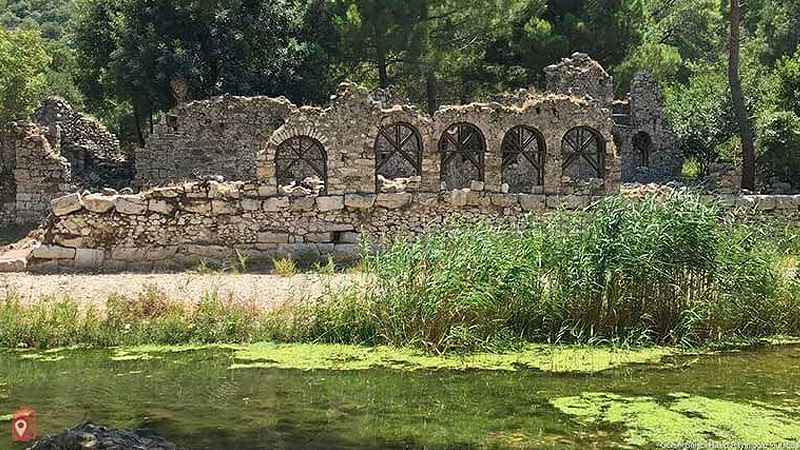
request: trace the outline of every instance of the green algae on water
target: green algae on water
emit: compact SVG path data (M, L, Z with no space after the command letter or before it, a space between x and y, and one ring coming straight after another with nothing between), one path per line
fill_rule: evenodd
M670 395L671 400L665 405L650 397L625 397L610 393L585 393L579 396L552 399L550 403L561 412L570 415L583 424L599 424L622 425L628 429L622 437L629 445L640 446L657 443L735 442L749 444L800 442L800 418L760 405L681 394Z
M532 369L555 373L594 373L630 364L643 363L658 363L666 356L674 354L674 350L663 348L651 348L635 350L621 350L606 348L591 348L539 345L529 345L517 352L499 354L491 353L479 353L464 355L434 355L413 349L402 349L384 346L370 347L324 344L286 344L260 343L245 347L235 352L236 363L230 369L268 368L310 370L361 370L376 369L409 370L479 370L512 371L523 369Z

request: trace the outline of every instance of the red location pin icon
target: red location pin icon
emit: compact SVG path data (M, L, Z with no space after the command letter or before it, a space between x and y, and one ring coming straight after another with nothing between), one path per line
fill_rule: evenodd
M36 438L36 414L34 410L23 406L12 414L12 440L15 442L30 442Z

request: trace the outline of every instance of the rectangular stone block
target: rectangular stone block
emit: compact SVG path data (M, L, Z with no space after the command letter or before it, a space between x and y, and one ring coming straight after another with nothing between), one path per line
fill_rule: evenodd
M354 209L359 210L369 209L373 207L377 199L377 195L373 194L346 194L345 197L345 206L350 209Z
M80 194L74 193L51 200L51 206L53 211L56 216L63 216L79 211L83 208L81 201Z
M316 200L318 210L322 212L327 212L341 210L345 208L344 202L344 198L340 196L329 196L327 197L318 197Z
M148 211L164 215L172 215L177 208L170 202L166 200L158 199L151 199L148 203Z
M258 211L262 209L263 202L260 200L252 199L246 198L248 199L242 199L240 203L243 210L249 212Z
M258 234L257 239L257 243L268 244L285 244L289 242L289 234L280 232L263 232Z
M395 193L393 194L379 194L375 202L377 206L382 207L388 209L399 209L408 206L411 202L412 194L408 193Z
M102 267L105 257L104 251L93 249L76 249L75 260L75 267L79 269L92 270L100 269Z
M289 197L273 197L275 198L270 198L264 201L264 210L268 212L276 212L288 209L289 207Z
M75 259L76 249L52 245L42 245L33 250L32 255L34 258L43 259Z
M326 232L324 233L310 233L305 235L305 241L315 243L330 243L334 242L334 233L330 232Z
M138 196L132 195L120 195L115 198L115 206L118 213L129 215L142 215L146 213L148 205L146 200Z

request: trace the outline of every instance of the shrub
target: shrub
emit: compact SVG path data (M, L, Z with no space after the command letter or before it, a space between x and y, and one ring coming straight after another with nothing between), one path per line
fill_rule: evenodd
M273 260L273 273L277 275L284 276L291 276L297 274L298 268L296 262L290 258L285 258L277 260Z
M760 127L758 139L758 145L761 152L761 158L763 165L771 176L775 176L782 181L791 183L794 187L800 186L800 119L795 113L787 111L781 111L772 114L765 118Z

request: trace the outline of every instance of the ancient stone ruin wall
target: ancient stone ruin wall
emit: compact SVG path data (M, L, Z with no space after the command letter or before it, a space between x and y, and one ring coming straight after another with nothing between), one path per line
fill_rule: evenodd
M586 96L600 101L603 106L610 106L614 99L614 80L599 63L583 53L575 53L569 58L565 58L559 63L549 66L544 69L546 80L547 91L555 93L582 97Z
M586 207L593 198L588 196L577 196L490 193L483 190L461 189L450 192L365 194L361 193L298 197L262 195L265 185L258 183L206 181L155 189L136 195L103 196L73 194L54 200L55 220L42 246L35 250L29 268L35 271L90 270L181 270L202 264L229 264L245 257L251 267L271 264L274 259L289 257L301 262L313 262L329 256L342 263L359 259L361 238L368 235L377 241L405 234L413 235L434 229L449 220L471 221L485 219L497 224L514 224L523 219L526 213L559 207L574 208Z
M156 126L145 148L136 151L135 182L136 186L149 186L194 179L206 176L220 176L230 180L254 179L258 154L277 128L281 126L294 108L287 100L262 97L249 98L229 96L223 96L208 100L181 104L166 114Z
M77 187L72 183L69 163L55 150L51 147L46 135L46 130L31 122L19 122L14 124L4 133L2 151L4 165L11 166L11 177L7 169L4 175L4 185L9 187L4 189L3 204L3 216L6 223L35 223L50 214L50 201L66 192L74 191Z
M14 170L16 166L16 154L14 146L14 136L10 127L0 128L0 226L4 226L13 222L15 218L16 206L16 181L14 177Z
M631 82L631 90L627 105L629 117L623 120L618 120L614 132L622 163L622 181L639 183L663 182L680 179L683 160L679 147L677 137L664 113L664 103L663 94L657 81L653 76L646 73L638 73Z
M30 118L46 129L48 139L52 148L60 149L60 153L70 162L75 181L86 188L95 189L104 187L121 188L129 185L133 176L133 166L128 155L121 151L119 141L115 135L107 130L105 126L94 119L86 117L73 109L67 101L58 97L47 97Z
M468 187L473 181L482 183L491 192L515 191L531 193L581 193L589 195L619 190L619 163L613 142L611 113L594 100L552 95L538 97L530 96L519 104L479 103L441 108L432 118L407 105L388 106L372 98L367 91L353 84L343 84L329 107L296 107L284 99L222 97L181 106L170 112L158 126L147 148L137 154L137 179L170 182L212 173L230 179L265 182L264 194L374 193L386 190L417 190L431 192ZM218 121L226 126L214 126Z

